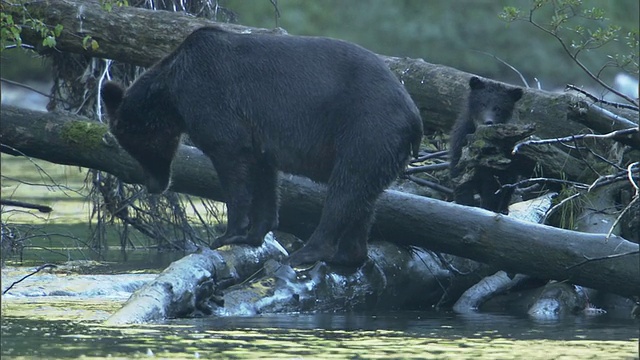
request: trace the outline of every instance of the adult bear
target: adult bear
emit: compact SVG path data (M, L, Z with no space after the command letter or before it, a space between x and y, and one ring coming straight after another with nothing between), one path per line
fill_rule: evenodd
M261 245L266 234L278 225L277 171L298 174L329 185L319 224L304 247L290 256L289 263L293 266L321 261L355 267L367 259L367 240L373 217L375 203L380 194L403 170L411 154L417 156L422 134L422 124L418 110L401 83L377 55L355 44L328 38L234 33L215 27L205 27L195 31L173 52L142 75L125 91L120 85L110 82L103 85L102 94L110 120L110 130L121 146L139 162L145 171L146 187L150 193L161 193L169 187L171 164L183 133L210 158L217 172L226 197L228 221L226 233L214 241L213 248L228 244Z

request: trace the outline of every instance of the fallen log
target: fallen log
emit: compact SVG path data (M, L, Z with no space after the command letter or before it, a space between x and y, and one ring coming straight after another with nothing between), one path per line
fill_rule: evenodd
M199 306L198 302L208 293L208 289L217 286L223 288L241 281L258 271L266 260L281 258L287 254L273 241L272 236L261 247L237 246L231 247L226 250L214 251L205 248L174 262L161 273L157 278L136 291L120 309L105 321L105 325L119 325L137 323L145 323L170 318L181 317L194 312Z
M439 301L445 291L445 285L451 282L454 275L446 269L433 253L420 249L412 249L385 242L378 242L371 245L369 251L369 261L357 269L345 269L318 263L307 269L293 269L289 266L273 261L265 265L265 271L255 278L226 289L218 301L208 301L210 313L219 316L252 316L266 313L321 312L398 310L403 309L430 309Z

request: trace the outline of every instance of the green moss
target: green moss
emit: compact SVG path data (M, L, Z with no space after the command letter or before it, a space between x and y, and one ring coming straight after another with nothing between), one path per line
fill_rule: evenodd
M89 150L95 149L102 145L103 141L102 138L108 131L107 126L98 122L72 121L71 122L64 124L61 133L61 137L63 141L75 144L77 144L84 149Z

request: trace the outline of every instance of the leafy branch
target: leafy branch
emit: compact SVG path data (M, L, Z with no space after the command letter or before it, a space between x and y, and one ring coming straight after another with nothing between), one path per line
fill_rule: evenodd
M61 35L63 28L61 24L53 26L45 24L42 20L33 18L22 4L18 3L13 3L3 0L0 4L0 51L8 48L23 47L22 30L26 28L34 31L38 33L42 39L42 46L52 48L56 46L56 38ZM100 0L100 4L103 10L110 12L114 7L129 6L128 0ZM90 36L85 36L82 40L83 47L86 49L90 48L95 51L99 47L98 42ZM5 7L22 7L22 20L14 19L14 16L5 11Z
M581 18L592 21L603 22L607 20L604 9L594 8L579 10L582 5L582 0L534 0L532 8L526 13L516 7L504 7L503 12L498 15L501 19L510 23L516 21L526 21L530 23L536 28L553 37L559 42L563 50L572 60L581 69L591 78L606 89L638 107L638 100L615 89L602 80L600 76L603 70L608 67L617 67L638 75L638 57L639 35L638 29L628 31L624 36L626 43L630 49L629 54L619 54L607 56L610 60L596 73L592 72L579 58L580 54L586 51L598 49L613 41L618 41L621 36L622 28L611 23L605 27L597 26L592 28L582 25L572 25L573 20ZM534 20L534 14L543 8L551 5L553 12L548 24L544 25ZM570 41L564 33L566 31L578 37Z
M46 24L41 20L31 17L23 6L22 19L18 21L11 15L4 11L6 6L20 6L3 0L0 6L0 32L0 51L7 48L22 47L22 38L21 36L23 28L28 28L38 33L42 39L42 46L52 48L56 46L56 39L62 33L63 25L59 24L52 26Z

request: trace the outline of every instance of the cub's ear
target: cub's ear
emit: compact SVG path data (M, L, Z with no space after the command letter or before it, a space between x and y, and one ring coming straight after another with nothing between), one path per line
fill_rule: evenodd
M516 101L520 100L523 95L523 90L520 88L509 89L509 95L513 102L518 102Z
M470 89L474 90L483 89L485 86L486 85L484 81L479 78L474 76L469 81L469 83Z
M122 102L124 95L124 88L120 84L113 82L108 82L103 85L101 90L101 94L107 110L107 112L110 118L113 119L115 115L118 108Z

